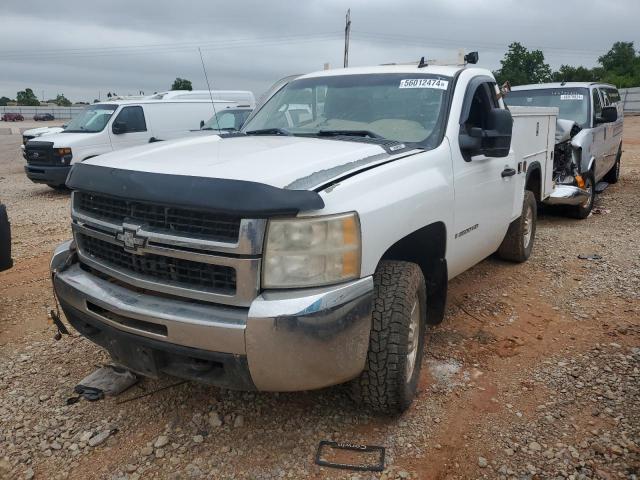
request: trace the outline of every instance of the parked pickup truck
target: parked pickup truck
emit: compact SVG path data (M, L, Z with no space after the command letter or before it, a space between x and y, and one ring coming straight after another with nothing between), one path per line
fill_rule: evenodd
M556 109L505 109L490 71L474 67L396 66L323 71L298 77L278 89L244 125L241 132L226 136L204 136L116 152L74 165L67 182L72 190L72 239L56 248L51 264L54 287L67 319L83 335L107 349L116 361L143 375L154 376L160 372L230 388L269 391L298 391L351 382L354 398L374 410L393 413L407 409L415 395L428 327L443 320L448 281L495 252L504 259L521 263L531 255L536 227L536 201L546 198L550 189ZM307 104L309 115L287 115L288 108L300 109Z
M593 207L597 183L602 180L612 184L618 182L622 151L623 111L619 93L614 85L583 82L582 81L515 86L505 99L508 106L538 106L559 108L553 176L554 188L545 203L556 205L565 205L569 214L576 218L583 219L589 215Z

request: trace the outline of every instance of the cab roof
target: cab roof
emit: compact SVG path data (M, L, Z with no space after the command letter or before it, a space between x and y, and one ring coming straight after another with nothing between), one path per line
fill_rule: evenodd
M512 87L512 91L527 90L549 89L552 88L588 88L594 86L601 86L606 87L617 88L613 85L604 83L596 82L551 82L549 83L531 84L525 85L521 85Z
M419 68L417 64L394 64L388 65L362 67L352 67L319 71L303 75L295 79L302 79L329 76L368 74L400 73L413 74L428 74L452 77L457 73L468 67L460 66L428 66Z

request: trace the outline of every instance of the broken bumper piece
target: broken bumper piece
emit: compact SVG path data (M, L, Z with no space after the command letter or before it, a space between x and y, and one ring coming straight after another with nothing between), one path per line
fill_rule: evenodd
M576 186L557 184L550 196L543 202L550 205L579 205L585 202L589 197L591 193Z

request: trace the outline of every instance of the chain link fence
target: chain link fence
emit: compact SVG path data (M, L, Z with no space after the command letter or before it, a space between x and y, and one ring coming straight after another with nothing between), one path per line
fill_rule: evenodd
M634 88L619 89L620 97L623 104L623 109L625 114L640 114L640 87L632 87Z

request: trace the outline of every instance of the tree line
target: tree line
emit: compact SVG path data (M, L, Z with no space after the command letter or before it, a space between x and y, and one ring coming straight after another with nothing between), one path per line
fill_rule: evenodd
M570 81L589 81L609 83L621 88L635 87L640 86L640 53L635 50L633 42L620 42L614 43L610 50L598 58L598 65L592 68L564 64L556 71L552 71L551 67L546 62L542 50L529 50L519 42L514 42L508 46L508 50L501 62L501 68L493 72L499 84L509 81L512 85L533 84L537 83Z

